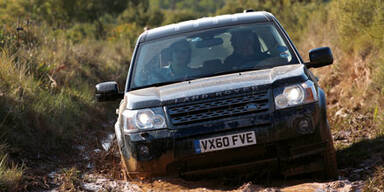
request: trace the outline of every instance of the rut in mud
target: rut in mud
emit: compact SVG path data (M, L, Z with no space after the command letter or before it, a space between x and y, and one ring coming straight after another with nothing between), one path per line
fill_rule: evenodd
M144 180L134 179L125 181L122 176L119 155L116 143L112 134L103 133L96 142L90 143L88 141L74 147L74 153L71 158L64 158L59 161L49 161L45 164L35 168L34 176L37 170L41 171L41 177L37 177L25 187L26 191L277 191L290 192L297 191L310 192L335 191L346 192L363 191L364 182L363 180L371 171L375 165L383 162L384 156L376 156L365 160L361 166L364 168L353 167L340 169L341 174L338 180L330 181L321 181L314 179L309 175L292 178L274 178L268 179L258 178L244 178L240 176L232 176L231 179L222 178L206 180L190 181L179 178L155 178L148 180Z

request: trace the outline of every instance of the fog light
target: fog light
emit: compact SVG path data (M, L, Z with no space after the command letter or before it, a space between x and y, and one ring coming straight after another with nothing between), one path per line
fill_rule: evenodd
M310 120L306 118L301 118L303 119L299 119L296 124L297 132L300 134L310 134L314 132L314 128L311 124L311 121Z
M149 156L149 148L147 146L143 145L142 144L139 148L139 153L141 157L145 157Z
M284 108L288 106L288 100L286 96L282 94L283 95L278 95L275 99L275 103L278 108Z

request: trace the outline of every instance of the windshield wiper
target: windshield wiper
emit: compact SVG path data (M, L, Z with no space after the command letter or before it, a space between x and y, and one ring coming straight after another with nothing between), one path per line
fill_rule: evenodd
M221 75L222 75L234 73L238 73L251 71L255 70L266 69L265 67L252 67L254 68L249 68L239 69L228 71L219 71L202 77L212 76Z
M185 81L189 81L187 80L182 79L184 80L182 80L178 79L180 80L169 81L156 83L148 85L137 87L132 88L131 90L135 90L140 89L151 87L157 87L170 84L183 82Z

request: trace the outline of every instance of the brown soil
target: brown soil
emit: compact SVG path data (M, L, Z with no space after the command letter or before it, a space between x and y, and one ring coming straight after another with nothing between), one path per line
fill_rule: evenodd
M31 176L24 188L25 191L189 191L193 192L208 191L228 191L237 192L266 191L271 192L275 191L290 192L294 192L299 191L304 192L337 191L344 192L361 191L363 184L363 180L358 180L351 182L348 177L340 177L340 180L323 182L316 181L308 175L309 179L305 177L284 179L280 178L276 178L266 181L249 178L236 181L236 176L232 177L232 180L221 178L207 180L189 181L179 178L155 178L148 180L135 179L135 180L124 181L120 169L120 158L115 144L108 152L93 145L75 146L77 154L71 158L67 157L58 162L48 161L44 165L36 166L30 174ZM351 172L360 170L352 168Z

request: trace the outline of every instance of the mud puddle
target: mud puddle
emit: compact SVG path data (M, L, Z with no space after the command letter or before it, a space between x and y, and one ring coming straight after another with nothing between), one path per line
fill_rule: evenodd
M328 182L317 182L312 179L301 178L297 179L285 179L287 180L274 179L266 182L254 179L238 181L231 181L227 179L218 178L207 180L191 181L178 178L156 178L149 180L134 180L124 181L121 172L120 159L114 135L108 133L98 140L99 145L83 145L75 146L78 153L77 160L71 160L77 162L70 168L64 168L56 169L46 174L48 181L48 187L43 190L33 190L36 191L93 191L97 192L102 191L111 191L144 192L151 191L155 192L160 191L178 191L199 192L204 191L208 192L215 191L221 192L225 191L234 192L249 192L258 191L273 192L277 191L286 192L361 192L364 184L363 180L349 181L347 177L341 177L337 180Z
M83 178L81 182L77 186L75 191L96 191L94 192L104 191L151 192L164 191L177 191L200 192L221 192L225 191L232 192L251 192L255 191L266 192L362 192L363 181L356 181L352 182L347 180L340 180L329 182L320 183L316 182L308 183L304 183L293 185L288 185L272 187L267 187L262 185L254 184L251 182L247 182L239 186L221 185L220 180L198 181L188 181L178 178L165 178L148 181L143 181L135 180L127 181L109 178L102 174L89 174L87 173L82 176ZM48 191L54 192L59 191L66 191L62 188L56 188ZM298 181L289 181L293 183Z

